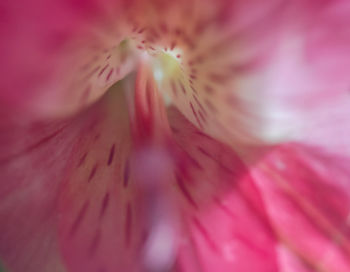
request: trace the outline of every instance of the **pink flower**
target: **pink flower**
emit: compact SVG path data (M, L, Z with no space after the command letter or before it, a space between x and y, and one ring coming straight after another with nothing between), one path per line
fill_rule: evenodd
M350 155L349 124L350 104L348 72L350 68L350 2L343 0L267 0L85 0L32 0L23 2L6 0L0 3L1 67L0 94L0 258L7 271L48 272L171 271L184 272L325 271L350 272Z

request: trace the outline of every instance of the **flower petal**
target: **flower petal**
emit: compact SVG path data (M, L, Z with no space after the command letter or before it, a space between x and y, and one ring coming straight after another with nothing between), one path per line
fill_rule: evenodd
M71 149L79 132L80 127L72 128L70 122L59 121L36 124L19 122L4 126L1 122L0 145L1 154L0 161L0 169L2 176L0 183L0 242L0 257L8 271L51 271L58 272L65 271L58 248L58 242L55 229L57 216L55 201L57 197L58 191L67 162L72 153Z
M158 271L171 266L175 252L175 221L173 205L167 189L172 173L172 162L167 143L167 121L164 107L146 66L141 65L136 80L134 96L132 90L127 90L127 94L130 95L129 110L122 104L126 102L120 95L112 100L120 102L112 104L103 113L101 121L95 119L95 130L99 131L100 136L96 143L94 135L90 136L83 134L76 147L77 155L69 162L71 166L70 175L63 187L60 199L60 239L63 252L68 268L72 271L147 271Z
M247 168L231 148L203 134L189 122L177 110L171 109L170 114L170 120L178 146L182 151L182 158L177 170L175 188L177 192L179 205L183 227L183 237L180 241L179 255L177 262L177 271L277 271L278 266L275 248L276 239L270 227L264 210L264 206Z
M332 129L327 129L335 119L347 125L342 116L349 115L348 80L346 73L349 69L350 59L346 57L350 40L347 29L349 17L349 4L345 1L255 1L209 1L147 1L134 8L131 16L135 22L136 39L140 42L140 47L155 56L154 76L158 80L160 89L169 94L176 105L192 123L209 134L232 145L238 143L273 143L293 139L325 146L329 150L335 146L331 138L338 134ZM346 139L336 146L338 150L347 145ZM318 117L321 112L327 112L328 118ZM349 130L347 126L340 131L344 134Z
M124 225L121 233L125 233L124 224L138 225L133 218L138 211L133 203L127 188L128 176L127 158L130 142L129 126L126 101L119 85L98 103L73 119L62 121L53 121L42 124L25 123L21 120L15 124L1 124L1 156L0 160L2 176L0 187L1 204L0 209L0 241L0 257L11 271L65 271L65 266L70 271L80 271L84 263L79 263L83 257L90 258L95 270L99 267L98 258L92 258L93 251L100 252L105 248L98 248L99 241L103 245L108 233L108 240L118 236L118 228L115 234L110 233L113 221ZM94 216L94 211L98 214L93 224L87 226L83 224L84 212L89 220ZM77 238L87 228L87 235L76 244ZM105 227L102 233L95 229L100 223ZM79 210L83 203L88 203L78 217ZM101 237L94 238L95 233L100 233ZM79 251L72 252L75 248L79 246ZM115 205L119 200L121 205ZM76 236L71 234L77 232ZM116 253L121 251L122 247Z
M120 79L133 68L133 60L129 58L131 49L127 42L123 42L125 30L116 18L120 18L123 13L123 1L112 1L108 0L96 1L63 1L51 0L47 1L37 0L24 3L17 1L5 1L1 3L1 15L3 19L0 28L1 35L6 41L0 45L2 64L0 70L2 76L0 82L0 99L1 107L13 112L27 114L34 114L40 117L66 115L76 111L97 100L115 82Z
M279 238L288 249L294 253L307 269L314 271L349 271L350 267L349 257L350 253L350 239L349 216L350 212L349 169L349 158L325 154L312 148L294 145L287 145L279 148L267 155L256 167L254 171L254 176L260 191L273 227Z

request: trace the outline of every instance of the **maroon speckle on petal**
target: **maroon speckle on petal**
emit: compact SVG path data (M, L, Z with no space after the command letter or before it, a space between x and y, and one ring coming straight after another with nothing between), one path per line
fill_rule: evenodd
M176 36L180 36L182 33L181 29L177 28L175 30L175 34Z
M138 33L139 34L143 33L144 32L146 28L143 28L139 30Z
M175 134L179 133L179 130L176 128L172 126L170 127L172 132Z
M89 182L92 180L96 173L98 167L97 162L92 169L89 176L88 181Z
M111 68L107 76L106 77L106 81L109 81L110 78L114 70L115 69Z
M173 50L175 48L176 44L176 43L174 40L171 44L170 49Z
M205 109L198 99L196 95L193 95L193 97L195 101L200 108L203 112L205 114L207 114Z
M97 139L98 141L101 135L100 133L97 133L94 138L94 143L95 141L96 143Z
M180 81L178 81L182 90L183 93L186 94L186 90L182 82Z
M213 158L213 156L207 151L203 148L199 146L198 149L201 153L205 155L211 159L215 160L217 159Z
M98 75L99 78L103 73L109 66L109 64L106 64L101 70Z
M73 224L69 233L69 236L73 236L77 231L81 223L85 216L90 203L87 201L82 207L79 212Z
M191 195L185 186L183 179L178 175L176 175L176 178L177 184L183 195L190 204L196 209L198 209L198 207L196 203L193 199Z
M195 135L196 134L200 136L207 139L208 140L213 141L213 138L206 134L200 131L195 131ZM198 148L200 148L199 146Z
M100 221L102 219L105 213L107 208L108 208L109 202L109 193L106 193L103 199L100 212L99 217Z
M194 85L189 86L191 87L192 91L196 94L198 94L197 90L192 86Z
M111 165L111 164L113 161L115 149L115 144L113 144L110 149L108 160L107 164L108 166Z
M195 167L199 169L203 170L203 167L199 164L197 160L196 160L192 157L189 155L188 154L188 158Z
M81 158L79 161L79 164L78 162L77 168L81 167L84 163L86 159L87 155L87 153L85 153Z
M198 147L198 150L203 154L217 163L222 169L223 170L229 173L230 174L234 174L234 173L231 168L223 164L222 162L215 158L207 151L203 148L202 147Z
M196 227L199 231L209 246L214 252L218 252L218 250L214 242L210 236L207 231L201 223L195 216L193 219L193 222Z
M206 121L206 118L205 118L203 113L201 113L203 112L199 110L198 112L199 116L205 124Z
M190 101L190 106L194 116L200 128L203 129L203 126L197 114L197 113L194 108L192 103Z

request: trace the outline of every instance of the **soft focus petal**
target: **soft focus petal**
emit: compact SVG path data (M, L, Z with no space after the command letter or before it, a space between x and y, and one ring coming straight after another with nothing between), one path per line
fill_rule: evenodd
M284 11L283 1L208 1L147 1L133 9L132 16L135 21L135 31L142 47L154 57L154 76L158 80L160 89L169 95L176 105L196 126L213 135L232 144L234 140L243 139L250 141L256 136L254 130L263 126L257 112L252 112L256 108L249 108L250 104L239 97L251 97L250 92L239 86L239 79L257 72L257 68L266 69L266 61L279 43Z
M0 234L0 254L7 266L15 271L63 271L65 266L72 271L160 271L171 268L174 263L177 245L180 251L175 266L180 271L278 271L324 270L349 271L349 230L347 224L349 209L348 171L345 158L322 156L312 149L285 147L266 155L254 170L255 185L247 169L231 148L216 141L221 140L230 144L272 142L288 139L294 139L334 149L333 153L346 152L348 127L346 123L348 110L347 75L349 60L345 57L349 43L347 27L349 5L344 1L235 1L224 0L186 1L105 1L41 1L20 5L15 2L6 1L0 5L2 20L0 31L9 41L0 45L2 62L0 86L1 140L0 166L4 177L1 181ZM71 113L97 101L114 82L122 78L134 68L135 58L148 66L137 75L135 94L132 86L120 88L102 98L96 105L73 120L30 125L24 116L29 112L44 118ZM163 104L150 71L150 66L161 90L193 124L216 139L199 132L174 109L169 112L173 133L171 137ZM344 136L335 144L334 138L341 132Z
M349 257L350 253L350 230L349 225L350 203L349 178L349 159L345 157L340 157L325 154L314 149L295 145L289 145L278 148L266 156L256 167L254 171L254 177L260 191L273 227L282 243L299 259L305 269L313 271L349 271L350 267ZM297 263L285 254L286 259L290 259L286 263Z
M349 131L345 116L349 115L348 80L346 73L350 64L348 53L350 38L347 28L349 17L349 4L345 1L253 1L209 1L147 1L136 6L131 13L135 26L135 39L139 41L139 50L145 50L154 57L154 75L163 91L169 95L179 109L198 127L219 139L231 144L239 142L250 143L273 143L292 139L325 146L329 150L336 147L338 152L346 146L347 140L343 136L341 143L335 144L332 138L340 133L345 134ZM330 127L335 120L344 124L343 128L335 131Z
M11 271L49 271L58 272L65 271L61 263L56 230L57 211L55 204L60 184L69 158L72 154L72 147L82 127L72 127L70 122L58 122L35 124L20 123L5 126L1 123L0 144L1 153L0 164L1 175L0 186L0 257L6 267Z
M172 162L166 140L169 135L165 134L167 123L164 107L146 67L142 65L136 78L135 91L129 90L130 97L128 110L126 100L121 95L117 95L109 106L95 122L94 130L99 135L97 140L94 134L83 134L76 146L76 154L69 163L70 167L69 174L60 194L60 215L59 224L60 240L65 260L70 271L161 271L166 267L171 267L175 252L175 232L174 225L176 218L168 188L172 177ZM130 109L130 123L127 113ZM164 240L165 245L158 245ZM105 101L112 100L107 97Z
M115 81L120 79L133 68L133 61L129 58L131 47L127 42L123 41L124 29L119 19L123 13L125 2L117 0L87 1L76 1L37 0L24 2L14 1L3 1L0 5L1 20L0 25L0 34L3 41L0 46L0 55L2 60L0 86L0 107L12 113L24 112L39 115L40 117L47 116L65 115L82 108L99 98Z
M71 120L41 124L26 124L19 122L1 126L1 170L2 174L0 190L1 197L0 214L0 257L11 271L64 271L65 265L73 271L81 271L78 262L98 248L91 245L90 236L86 236L76 246L84 246L83 250L71 252L80 233L94 234L99 231L95 228L104 219L108 227L101 229L112 238L117 236L115 246L121 233L125 234L125 229L119 230L113 236L108 231L114 222L125 225L125 217L131 218L135 208L126 187L128 173L127 168L127 154L130 143L128 117L126 103L121 90L117 87L96 105L83 114ZM98 215L87 230L83 218L77 220L78 211L85 202L86 208L87 220L91 220L95 211ZM101 236L101 243L103 243L105 236ZM94 259L97 266L101 264ZM119 189L124 188L125 193ZM115 215L111 217L114 209Z
M141 54L151 56L154 76L162 90L195 125L216 138L232 145L238 142L251 143L272 143L291 139L316 144L340 152L348 143L344 135L336 145L332 138L339 134L346 135L349 129L346 125L329 128L333 122L346 124L349 107L347 70L350 64L348 53L350 38L347 30L350 6L347 1L340 0L332 1L239 0L171 1L165 0L135 1L111 0L78 2L74 1L59 2L52 0L18 5L15 1L5 1L2 5L3 22L0 29L7 42L1 45L2 66L1 91L1 106L12 110L24 107L28 110L47 115L64 114L81 108L97 99L116 81L122 78L134 68L135 61Z
M183 230L183 237L180 241L179 254L177 262L177 271L243 271L277 271L278 266L275 249L276 240L265 214L264 207L257 190L243 163L231 148L201 133L177 111L173 109L170 112L170 120L174 131L176 132L174 136L183 156L176 172L176 179L175 188L177 192Z

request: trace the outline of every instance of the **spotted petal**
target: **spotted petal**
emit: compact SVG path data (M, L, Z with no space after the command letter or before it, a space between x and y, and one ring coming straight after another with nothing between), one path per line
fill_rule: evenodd
M340 152L348 143L345 138L336 145L331 137L348 132L347 120L345 116L349 116L348 80L347 73L350 63L348 51L350 39L347 29L349 17L349 4L345 1L240 1L224 1L148 1L135 7L131 13L135 26L135 38L140 42L139 49L147 51L154 58L154 75L159 84L185 116L199 128L213 136L230 144L245 143L274 143L286 140L298 140L324 146L329 150L333 148ZM331 128L334 120L343 124L336 129Z
M130 142L128 131L129 127L125 100L118 87L99 103L81 115L65 121L54 121L38 124L18 122L5 126L1 125L1 168L2 176L0 189L1 199L0 218L1 222L0 249L0 255L6 267L13 271L66 271L64 267L72 268L71 264L64 253L65 245L60 237L61 233L65 235L70 233L70 238L73 243L74 232L79 233L79 223L68 220L77 213L78 205L90 199L83 199L86 190L91 193L90 206L86 205L85 210L92 209L100 214L98 218L102 220L104 214L109 216L112 211L108 206L115 204L115 199L125 201L115 197L122 191L114 191L116 184L122 188L127 181L128 171L123 174L118 172L126 167L126 156ZM80 186L80 191L74 200L75 205L70 205L69 198ZM82 254L89 252L88 245L81 243L87 248ZM67 193L64 189L69 185L71 189ZM84 217L82 211L80 217Z

